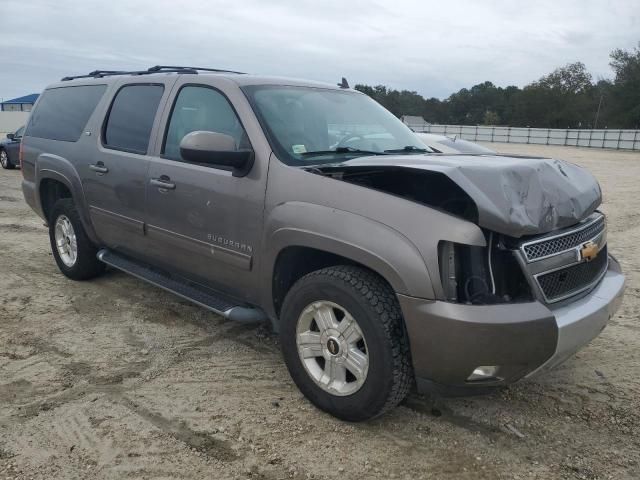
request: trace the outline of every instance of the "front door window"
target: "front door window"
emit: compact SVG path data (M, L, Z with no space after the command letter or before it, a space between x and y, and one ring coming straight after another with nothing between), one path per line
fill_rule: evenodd
M242 125L235 112L224 95L212 88L201 86L185 86L180 91L173 107L162 152L164 158L183 161L180 154L180 142L187 134L196 131L208 131L226 134L234 138L237 150L249 148L248 138Z

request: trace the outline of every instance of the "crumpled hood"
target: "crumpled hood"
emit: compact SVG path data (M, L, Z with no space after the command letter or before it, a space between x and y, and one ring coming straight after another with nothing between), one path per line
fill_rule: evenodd
M410 155L362 157L343 162L342 166L375 167L396 167L441 172L447 176L467 193L476 204L478 211L478 224L487 229L515 237L533 234L540 234L575 224L589 215L600 205L602 198L601 191L597 181L586 169L564 161L544 158L500 155Z

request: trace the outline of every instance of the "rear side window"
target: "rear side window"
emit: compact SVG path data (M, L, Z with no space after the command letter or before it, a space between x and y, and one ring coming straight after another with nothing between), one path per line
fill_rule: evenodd
M155 85L143 84L125 86L119 90L111 106L104 131L103 143L106 147L141 154L146 154L148 148L152 127L164 89L163 85Z
M71 142L76 142L80 137L90 117L106 90L106 85L91 85L48 89L42 95L36 107L32 113L27 128L27 136Z

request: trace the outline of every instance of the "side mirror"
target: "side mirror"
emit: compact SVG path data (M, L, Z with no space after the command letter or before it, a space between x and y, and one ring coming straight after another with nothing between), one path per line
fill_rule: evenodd
M184 136L180 143L180 152L183 159L190 162L208 164L218 166L224 168L231 168L233 176L241 177L247 175L253 165L254 157L254 152L251 150L237 150L234 138L228 135L216 132L204 131L195 131Z
M13 133L8 133L6 136L6 138L10 140L14 140L15 136L15 134Z

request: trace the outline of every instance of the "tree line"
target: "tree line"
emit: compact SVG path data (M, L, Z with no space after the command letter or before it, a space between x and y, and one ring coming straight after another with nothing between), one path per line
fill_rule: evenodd
M400 91L383 86L355 85L356 89L369 95L397 116L408 115L421 116L429 123L472 125L496 125L520 127L563 128L621 128L640 129L640 43L632 50L615 49L610 55L610 64L615 78L595 81L582 62L571 63L559 68L522 88L511 86L504 88L496 86L490 81L483 82L468 89L464 88L445 99L425 98L416 92L404 90Z

